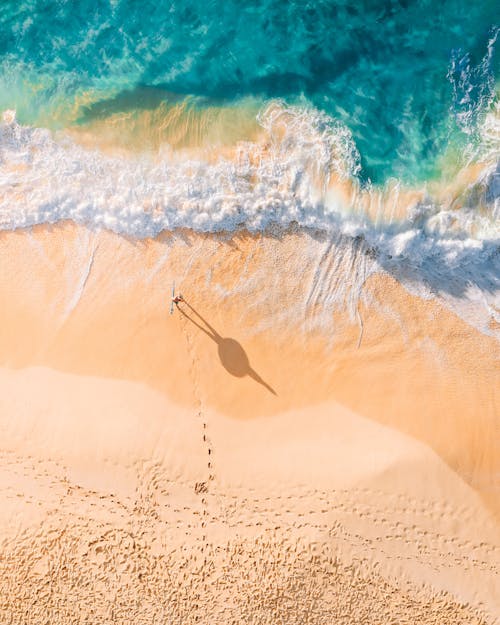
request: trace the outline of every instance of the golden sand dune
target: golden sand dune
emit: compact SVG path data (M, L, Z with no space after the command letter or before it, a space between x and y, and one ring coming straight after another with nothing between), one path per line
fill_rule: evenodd
M0 621L22 623L374 623L493 624L499 619L498 437L497 342L471 327L437 300L412 296L361 247L313 233L291 232L275 236L204 236L185 231L142 242L68 224L0 235L0 322L0 406L1 450ZM169 315L172 280L187 300Z

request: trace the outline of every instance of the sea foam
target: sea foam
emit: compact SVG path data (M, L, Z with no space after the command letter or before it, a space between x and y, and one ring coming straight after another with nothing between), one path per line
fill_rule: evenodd
M405 260L413 267L436 266L455 272L465 263L470 267L498 261L500 194L499 185L498 146L493 150L496 115L487 119L485 129L491 144L488 149L489 165L475 181L452 202L439 201L421 190L418 194L392 193L390 202L383 191L364 186L356 178L360 167L359 155L348 128L323 113L311 108L290 107L279 101L271 101L257 117L265 135L262 142L238 142L231 158L222 155L214 161L192 151L179 156L166 147L161 153L115 156L85 149L64 135L56 136L47 130L18 124L14 112L7 110L0 125L0 229L14 229L67 220L140 238L156 236L160 231L187 227L204 233L244 229L254 232L276 227L288 228L291 224L363 239L369 249L389 263Z

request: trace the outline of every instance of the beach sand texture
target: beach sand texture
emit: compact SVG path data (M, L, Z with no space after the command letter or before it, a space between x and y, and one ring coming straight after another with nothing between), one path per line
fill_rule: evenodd
M303 230L264 234L201 235L184 229L142 241L68 223L0 233L0 428L1 434L0 623L142 623L427 624L492 624L500 622L498 345L493 324L489 336L467 323L441 298L412 295L360 241ZM186 300L169 316L172 281Z

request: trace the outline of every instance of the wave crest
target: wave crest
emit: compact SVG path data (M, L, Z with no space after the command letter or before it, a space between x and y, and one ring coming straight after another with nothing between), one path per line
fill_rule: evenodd
M264 132L259 141L238 142L233 148L208 159L202 151L191 150L176 152L165 145L158 155L137 154L130 157L114 156L84 149L66 136L55 136L47 130L19 125L12 111L4 113L0 129L0 228L11 229L68 219L136 237L154 236L162 231L183 227L208 232L245 228L251 231L261 231L273 225L287 227L292 224L362 237L383 255L417 259L426 248L428 254L442 253L450 262L460 256L460 250L499 239L497 220L499 209L498 167L492 162L480 176L456 185L458 190L431 195L427 189L404 189L396 181L383 189L363 188L356 178L359 168L359 155L351 135L345 126L315 109L286 106L282 101L271 101L257 115Z

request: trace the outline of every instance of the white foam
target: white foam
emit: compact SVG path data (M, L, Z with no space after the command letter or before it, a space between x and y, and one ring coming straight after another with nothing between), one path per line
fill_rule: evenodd
M261 152L255 165L255 145L241 145L237 161L221 160L216 164L195 160L173 161L167 157L156 161L145 156L134 158L116 158L85 150L68 140L57 141L47 130L20 126L11 112L4 114L4 121L0 126L0 226L8 229L67 219L105 227L115 231L141 237L153 236L162 230L186 227L204 231L230 230L243 226L251 230L263 229L271 223L285 225L294 220L307 225L326 226L328 220L319 218L322 212L321 197L311 179L320 174L325 180L331 168L340 168L346 161L339 149L331 151L333 129L323 126L319 128L316 137L312 136L315 120L299 115L279 140L273 135L273 126L281 122L282 118L274 107L260 118L269 125L271 144L266 152Z
M68 219L135 237L151 237L162 231L185 227L204 232L229 231L242 228L257 232L276 225L285 228L292 224L365 239L367 246L392 270L403 262L428 281L439 275L453 282L462 276L489 292L498 292L498 273L492 270L498 262L498 242L500 235L497 220L499 205L498 169L493 164L464 199L462 208L453 211L430 198L410 205L405 218L393 219L395 196L383 206L383 195L374 193L376 220L360 209L362 194L368 194L353 181L351 199L331 191L332 178L354 178L359 169L359 156L349 131L323 113L306 108L288 107L281 102L271 102L257 118L268 136L264 144L241 143L234 160L221 158L215 163L199 159L174 157L168 149L157 159L150 156L115 157L84 149L66 137L56 138L47 130L19 125L12 110L4 113L0 129L0 229L13 229Z
M475 66L471 61L470 54L459 49L454 51L448 74L448 78L452 86L453 98L453 105L452 110L457 126L469 138L465 150L470 162L478 158L488 157L488 124L495 119L495 114L491 114L491 109L498 111L498 104L496 96L493 65L495 52L495 45L500 31L499 27L494 27L490 34L486 52L481 61ZM493 145L493 151L498 159L498 134Z

